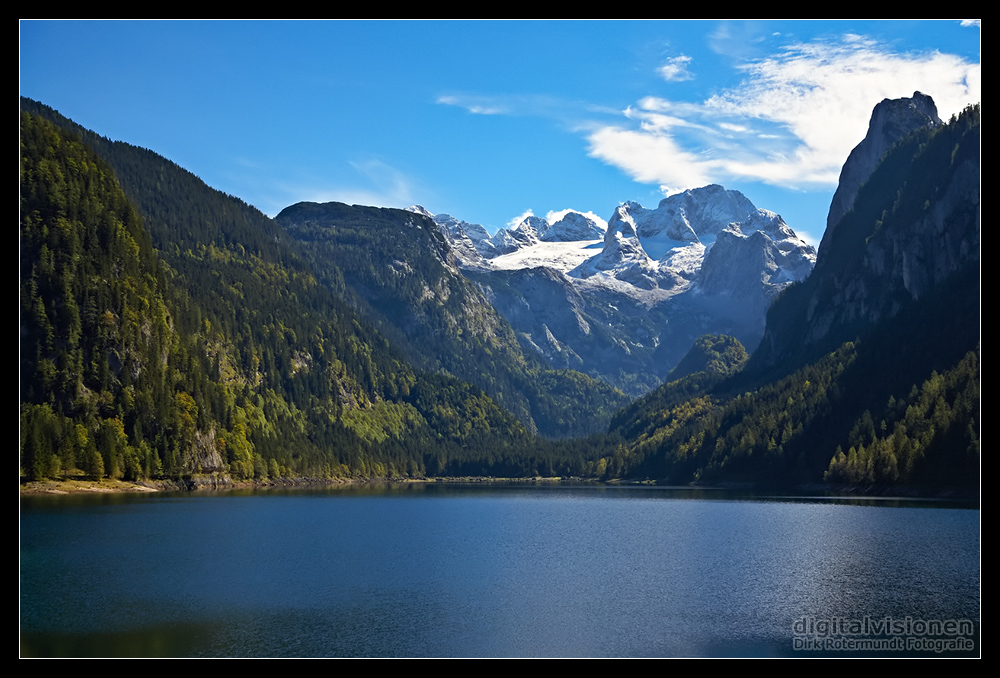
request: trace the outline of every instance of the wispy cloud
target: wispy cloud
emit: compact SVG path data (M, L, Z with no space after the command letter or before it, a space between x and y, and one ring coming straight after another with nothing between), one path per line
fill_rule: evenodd
M716 53L740 60L746 60L759 55L762 43L768 38L764 24L752 21L746 22L722 22L709 36L708 46Z
M303 187L299 186L292 187L300 200L304 199L317 202L340 202L351 204L401 208L418 202L418 189L414 182L408 175L378 159L357 160L349 163L360 176L358 181L352 185Z
M492 97L472 95L443 95L437 98L437 103L461 107L472 113L486 115L507 114L512 112L512 108L504 101L496 97Z
M543 117L563 121L580 119L582 110L592 114L612 113L619 114L618 110L611 111L605 108L546 94L524 94L490 95L462 93L452 93L436 97L436 103L462 108L470 113L480 115L506 115Z
M694 77L688 69L688 64L692 61L691 57L685 55L681 55L667 60L667 62L658 69L659 75L665 80L669 82L673 82L690 80Z
M517 227L521 222L529 217L534 217L533 209L527 209L526 211L508 221L504 228L513 229Z
M865 134L872 109L881 99L908 96L918 90L934 97L942 119L981 99L981 66L941 52L901 55L861 36L847 35L839 40L789 46L782 53L739 66L746 76L740 86L696 104L683 104L649 96L623 112L621 123L591 129L588 133L589 154L621 169L638 181L659 184L667 193L714 181L753 180L797 189L835 185L844 159Z

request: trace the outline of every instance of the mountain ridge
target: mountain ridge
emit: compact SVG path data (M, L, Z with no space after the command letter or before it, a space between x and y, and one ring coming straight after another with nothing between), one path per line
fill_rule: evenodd
M860 187L805 280L794 282L795 247L781 246L793 233L774 212L754 209L745 220L699 231L687 207L673 232L688 237L681 248L702 248L687 261L677 250L654 261L643 248L640 206L627 206L608 239L570 242L603 245L574 256L600 257L605 240L632 239L645 256L647 289L604 272L578 279L555 267L498 268L465 262L440 220L417 212L339 205L336 223L296 234L154 153L96 136L39 104L22 100L22 106L64 127L41 143L22 130L22 348L21 473L36 478L68 471L115 477L214 476L216 481L293 477L392 477L430 475L576 475L598 479L649 478L664 482L790 484L828 481L870 486L976 487L979 476L979 313L981 121L978 105L942 125L925 125L896 140ZM594 418L607 391L577 372L545 366L583 367L589 360L611 369L637 390L654 386L663 378L648 369L684 365L660 387L612 416L607 434L551 442L537 438L497 403L519 393L521 410L559 435L579 435L582 415ZM761 343L750 358L733 337L689 338L736 306L750 307L744 292L773 298ZM523 356L524 372L484 367L478 373L508 383L493 401L481 388L453 376L445 361L498 352ZM65 178L98 187L85 173L100 165L92 151L100 150L142 223L115 207L116 218L76 218L122 200L62 187ZM518 225L529 246L496 258L513 263L529 249L569 247L535 217ZM80 243L120 242L111 251L85 250L101 271L90 275L71 268ZM487 343L489 332L507 337L490 350L427 352L433 341ZM565 236L594 235L588 221L571 216ZM72 161L46 159L53 148L73 149ZM676 277L666 281L651 266L666 261ZM137 269L130 252L148 247L153 251ZM324 241L343 251L344 264L322 249ZM142 357L149 327L153 357ZM24 130L40 125L27 111ZM482 324L462 319L474 311Z
M81 155L56 166L43 155L47 148L67 147L68 141L36 143L22 147L22 200L28 200L27 182L32 176L42 180L39 207L22 201L22 242L41 232L42 246L22 249L22 344L21 447L22 471L28 479L84 473L92 477L175 478L195 485L247 480L265 482L288 478L377 478L462 474L515 476L582 471L580 458L565 451L538 452L537 442L516 419L479 389L449 375L415 370L392 344L337 291L345 288L342 273L328 268L322 285L306 251L275 222L239 200L211 189L191 173L150 151L100 137L37 102L21 99L25 124L47 126L55 140L73 139ZM160 274L150 265L144 275L164 277L169 321L179 334L177 357L167 357L167 382L159 391L149 385L159 361L143 360L137 373L113 346L84 359L83 384L61 399L53 387L78 360L59 337L74 337L72 314L63 314L57 285L37 285L49 262L74 261L57 234L91 227L58 214L69 207L111 203L78 190L64 191L57 182L101 163L143 221L138 228L164 265ZM153 301L101 302L97 291L117 274L117 264L99 276L85 276L71 293L74 305L106 323L102 331L88 331L87 341L115 328L137 326L142 338ZM557 420L574 405L567 393L584 393L591 385L574 382L573 375L558 375L562 382L537 385L534 407L565 435L573 426ZM450 252L432 224L442 252ZM32 138L22 130L22 145Z
M567 402L559 424L540 414L549 395L539 388L541 372L552 368L520 344L507 320L496 312L480 288L460 274L454 252L434 221L417 212L329 203L302 202L282 210L275 218L288 234L302 242L315 269L321 273L332 266L342 277L345 287L366 300L366 314L393 337L394 344L403 348L411 362L426 370L443 370L484 390L520 419L528 430L547 436L584 435L603 429L612 412L626 400L609 386L593 384L585 388L593 396L601 392L600 402L581 397L579 406ZM581 385L590 378L564 376ZM547 375L547 380L559 380L557 375Z
M453 248L463 273L475 280L516 329L523 344L535 348L555 367L571 366L637 396L657 386L702 333L732 334L752 348L763 334L766 308L785 286L804 277L812 267L816 254L776 213L758 209L741 193L715 184L663 198L653 210L632 201L620 204L605 225L579 212L566 211L554 225L532 215L490 239L483 228L444 214L433 217ZM553 312L552 304L571 307L572 313ZM409 208L429 215L424 207Z
M921 487L975 493L980 478L980 300L979 277L981 217L978 180L981 155L979 107L974 105L945 125L923 125L895 142L860 189L850 210L842 217L808 278L783 290L768 311L765 338L741 371L723 378L702 370L668 383L616 415L611 430L628 438L621 453L609 456L603 465L623 475L657 478L667 482L742 483L780 486L821 482L849 484L856 488Z

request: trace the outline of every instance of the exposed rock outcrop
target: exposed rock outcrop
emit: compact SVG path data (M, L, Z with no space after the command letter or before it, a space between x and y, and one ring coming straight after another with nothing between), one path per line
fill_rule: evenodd
M899 140L921 127L942 125L932 98L917 91L911 98L885 99L874 107L867 135L851 152L841 171L838 187L832 200L825 233L820 246L820 251L826 247L840 219L852 209L858 190L868 179L889 149Z
M489 240L467 237L464 223L442 214L434 218L455 250L465 272L476 281L517 332L522 343L544 356L555 367L574 367L638 396L660 381L702 333L730 333L752 349L763 334L767 306L780 290L810 273L816 254L776 213L758 209L740 192L712 185L664 198L654 210L630 201L617 206L606 226L579 212L571 211L554 224L530 215L512 229L502 229Z
M932 121L898 141L857 192L853 205L825 235L813 274L770 310L765 336L752 361L765 367L794 357L807 361L845 341L852 341L953 280L956 273L964 279L976 279L981 239L980 178L980 128L978 108L968 110L954 123L943 127ZM947 300L947 296L934 302L956 308L968 306L968 298ZM872 129L885 118L884 101L873 115ZM966 288L965 295L978 298L978 288ZM967 326L968 317L956 318L954 322ZM934 310L935 315L948 317L946 310Z

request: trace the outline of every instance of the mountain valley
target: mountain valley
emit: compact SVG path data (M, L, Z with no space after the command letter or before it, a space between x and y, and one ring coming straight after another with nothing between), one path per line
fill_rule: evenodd
M740 192L713 185L668 196L653 210L629 201L615 207L608 221L569 209L550 221L530 215L491 236L483 227L415 205L405 210L299 202L271 218L150 151L100 137L35 101L21 100L21 468L23 477L183 478L195 485L257 480L466 476L561 477L789 486L824 482L870 487L976 488L979 480L979 388L980 114L978 105L944 124L929 97L919 94L877 105L868 135L847 161L818 254L775 212L758 208Z

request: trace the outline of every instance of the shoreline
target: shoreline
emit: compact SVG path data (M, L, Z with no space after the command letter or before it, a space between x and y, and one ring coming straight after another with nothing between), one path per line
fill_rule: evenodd
M226 476L204 475L178 479L131 481L106 479L96 480L73 478L60 480L50 479L38 481L27 481L21 478L20 491L21 496L52 494L61 495L99 493L123 493L196 492L202 490L257 489L370 484L498 483L507 484L557 484L566 482L588 484L626 484L622 483L603 483L599 481L564 477L507 478L471 476L465 477L375 478L282 478L264 481L234 481ZM652 484L648 483L627 483L632 484Z
M777 487L757 486L751 483L725 483L717 485L663 485L648 479L602 481L573 477L506 478L477 476L455 477L379 478L282 478L264 481L234 481L226 475L199 475L185 478L156 480L130 481L103 479L99 481L81 478L72 478L60 480L20 481L20 496L88 494L142 494L166 492L195 492L207 490L263 489L296 488L345 485L460 484L552 485L568 484L584 485L664 487L672 489L693 491L774 492L779 496L791 496L795 493L810 497L847 497L877 499L923 499L980 503L980 492L963 488L871 487L813 484L781 488Z

